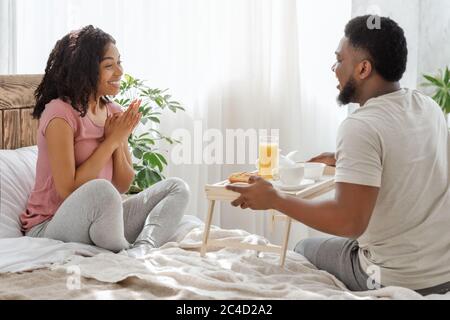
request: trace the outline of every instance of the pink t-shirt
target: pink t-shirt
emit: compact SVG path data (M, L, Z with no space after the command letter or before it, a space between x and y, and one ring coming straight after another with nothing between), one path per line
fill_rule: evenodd
M81 117L79 112L74 109L71 105L59 99L55 99L47 104L41 116L37 133L37 137L38 155L36 167L36 176L35 185L28 199L26 210L21 214L20 218L22 225L23 231L28 231L34 226L41 223L47 219L51 219L63 201L57 193L52 175L49 159L47 142L45 136L45 131L50 121L55 118L61 118L65 120L73 130L74 138L74 148L75 164L77 168L92 155L103 139L104 133L104 127L96 124L90 119L88 115ZM100 172L97 178L102 179L112 180L113 166L112 156L105 166ZM121 107L117 104L111 102L107 104L107 115L122 111Z

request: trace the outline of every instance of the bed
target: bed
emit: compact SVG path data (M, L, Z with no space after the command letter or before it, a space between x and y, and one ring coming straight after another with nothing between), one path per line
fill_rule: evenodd
M33 92L41 79L40 75L0 76L0 175L0 299L221 299L237 299L241 300L258 299L450 299L450 294L442 296L434 295L424 297L407 288L389 287L367 292L351 292L337 279L329 273L318 270L301 255L288 251L284 268L279 266L279 256L275 253L257 253L253 251L231 248L211 248L204 258L199 251L202 241L203 223L193 215L185 215L176 233L169 242L160 248L154 250L142 261L92 246L74 243L65 243L50 239L35 239L21 235L18 217L23 209L34 182L37 153L36 138L37 121L32 119L31 114L34 103ZM211 240L240 241L256 244L268 244L267 239L241 230L225 230L213 225L210 235Z

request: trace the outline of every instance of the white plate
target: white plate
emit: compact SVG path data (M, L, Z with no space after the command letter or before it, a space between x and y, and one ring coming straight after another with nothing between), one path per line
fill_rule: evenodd
M295 191L303 189L314 184L315 182L314 180L308 179L303 179L301 183L298 185L283 185L280 180L274 181L272 181L273 186L276 188L286 191Z

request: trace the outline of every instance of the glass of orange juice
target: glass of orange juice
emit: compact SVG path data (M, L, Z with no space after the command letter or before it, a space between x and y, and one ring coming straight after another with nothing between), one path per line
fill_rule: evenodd
M259 175L267 179L272 179L274 174L276 175L278 170L279 162L279 136L263 136L265 135L259 137L259 145L258 154L259 158L258 161Z

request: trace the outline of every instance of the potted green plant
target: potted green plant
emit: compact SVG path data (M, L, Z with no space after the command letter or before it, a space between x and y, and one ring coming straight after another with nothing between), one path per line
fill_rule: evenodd
M121 82L119 94L113 100L126 109L134 99L141 99L142 101L139 111L142 113L141 124L147 126L146 132L138 135L132 134L129 136L128 141L133 157L133 165L136 175L127 194L132 194L137 193L164 179L163 171L167 163L166 157L161 152L159 144L164 140L170 144L181 142L162 134L159 130L160 118L164 109L167 109L175 113L180 110L186 110L176 101L172 100L172 96L167 93L168 89L163 90L159 89L153 89L147 86L144 81L125 74Z
M435 76L429 75L422 75L428 81L424 83L423 82L423 86L432 87L435 89L432 97L439 105L446 116L448 122L448 116L450 113L450 72L448 66L445 69L445 71L439 70L439 75Z

